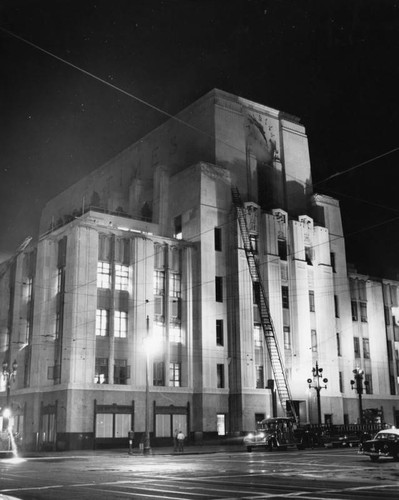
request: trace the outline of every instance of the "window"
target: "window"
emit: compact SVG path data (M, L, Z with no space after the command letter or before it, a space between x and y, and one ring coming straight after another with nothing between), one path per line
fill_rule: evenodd
M254 323L254 332L253 330L254 343L255 349L261 349L263 344L262 343L262 329L260 324L256 323L255 325Z
M314 292L315 291L311 290L309 292L309 307L311 312L315 312L315 299Z
M354 337L354 352L355 358L360 358L360 346L359 337Z
M340 317L339 312L339 305L338 296L336 295L334 295L334 301L335 313L335 317L338 318Z
M182 342L182 333L180 323L179 324L171 323L169 327L169 342L180 343Z
M361 322L366 322L368 321L367 314L367 303L365 302L360 302L360 312Z
M131 367L127 366L127 359L115 359L114 370L114 384L118 384L125 385L127 384L127 379L130 378L130 368Z
M108 262L100 261L97 266L97 287L100 288L110 288L111 284L111 270L110 265Z
M257 365L256 368L256 388L258 388L262 389L265 387L264 384L264 373L263 366Z
M171 320L175 321L180 320L181 316L181 300L178 298L176 298L170 301L170 310L169 312Z
M336 263L335 254L336 253L332 252L330 254L330 260L333 273L336 273Z
M343 382L343 374L340 370L339 375L339 389L342 394L344 392L343 387L344 387Z
M157 269L164 269L165 265L165 254L164 247L160 244L155 242L154 247L154 268Z
M364 382L365 389L365 393L368 394L373 394L373 388L372 379L372 375L370 374L365 374L365 384Z
M219 319L217 319L216 322L216 345L221 346L225 345L224 344L224 339L223 324L223 320Z
M289 307L289 291L287 286L282 286L282 307L288 309Z
M129 268L130 267L119 264L115 264L115 289L118 290L128 290L128 289Z
M59 339L60 338L61 328L61 315L58 311L56 314L55 329L54 334L55 340Z
M153 362L153 385L156 386L164 386L165 384L164 369L164 363L163 361Z
M287 259L287 244L286 240L278 239L278 254L281 260L286 261Z
M109 311L105 309L97 309L96 314L96 336L108 336L109 332Z
M258 252L258 236L256 235L251 235L249 236L252 252L255 254L259 253Z
M182 217L181 215L174 217L174 238L181 240L182 238Z
M64 287L65 269L63 268L58 268L57 271L57 293L61 293L64 292Z
M317 333L315 329L312 329L311 332L311 348L313 352L317 352Z
M222 249L222 232L221 228L215 227L214 232L214 247L215 251L221 251Z
M179 363L170 363L169 366L169 384L170 386L179 387L181 386L181 364Z
M289 326L285 326L283 327L284 343L284 348L287 349L291 349L291 339L290 328Z
M363 357L369 360L370 356L369 339L365 338L363 340Z
M390 319L391 315L390 312L390 308L388 306L384 306L384 311L385 323L386 325L390 325Z
M223 302L223 278L218 276L216 276L215 279L215 293L216 301L219 302Z
M126 338L127 336L127 313L123 311L115 311L114 314L114 336L120 338Z
M94 382L98 384L107 384L108 382L108 358L96 358L95 365L95 373Z
M180 298L181 296L181 278L180 274L174 273L170 273L169 280L169 296L171 297Z
M337 350L337 354L339 357L342 356L341 351L341 346L340 333L338 332L337 331L336 336Z
M224 372L224 365L222 364L217 364L217 388L223 388L225 387Z
M155 270L154 273L154 295L164 295L165 289L165 272L163 271Z
M352 317L352 321L358 321L358 313L357 302L355 301L351 301L351 307Z
M313 253L311 247L305 246L305 259L307 264L309 265L313 265L312 263L313 257Z

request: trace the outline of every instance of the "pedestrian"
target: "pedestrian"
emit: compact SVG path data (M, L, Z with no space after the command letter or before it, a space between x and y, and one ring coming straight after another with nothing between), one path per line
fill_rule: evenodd
M174 452L178 451L178 441L177 437L178 435L178 431L179 430L175 429L173 437L174 451Z
M185 436L184 434L180 429L177 435L178 449L179 452L183 452L184 450L184 442Z

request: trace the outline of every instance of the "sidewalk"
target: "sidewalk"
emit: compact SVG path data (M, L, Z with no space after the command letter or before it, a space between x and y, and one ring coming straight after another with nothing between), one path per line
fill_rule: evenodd
M175 455L173 456L213 453L226 453L230 452L234 453L247 451L242 442L242 438L238 438L230 441L214 442L216 441L206 441L195 443L190 443L185 447L183 452L174 451L174 446L152 446L149 454L144 454L142 450L138 447L133 447L130 454L128 445L124 448L74 450L62 451L19 451L18 456L25 458L56 457L58 458L75 456L73 457L82 456L80 457L90 456L132 456L130 457L140 456Z

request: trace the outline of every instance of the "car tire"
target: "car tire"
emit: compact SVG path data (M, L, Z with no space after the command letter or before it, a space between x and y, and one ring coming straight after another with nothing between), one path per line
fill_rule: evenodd
M252 452L252 447L251 446L247 446L247 450L248 452Z
M370 456L370 460L373 462L378 462L379 458L378 456Z

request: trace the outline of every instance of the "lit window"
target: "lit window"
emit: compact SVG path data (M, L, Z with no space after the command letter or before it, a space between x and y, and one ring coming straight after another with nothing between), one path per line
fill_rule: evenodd
M100 261L97 266L97 287L100 288L110 288L111 284L111 272L110 265L108 262Z
M127 313L123 311L115 311L114 316L114 336L120 338L126 338L127 336Z
M262 329L260 324L255 324L254 327L253 335L254 337L254 344L255 348L259 349L262 348Z
M118 290L127 290L128 288L129 268L130 267L119 264L115 264L115 289Z
M311 332L311 348L313 352L317 352L317 334L316 330L312 329Z
M64 285L65 269L63 268L58 268L57 273L57 293L62 293L64 290Z
M96 336L108 336L109 328L109 311L104 309L98 309L96 312Z
M169 327L169 341L172 342L177 343L181 343L182 341L182 335L181 328L180 324L175 324L171 323Z
M367 359L371 358L370 357L370 354L369 339L365 338L363 340L363 357Z
M169 293L170 297L180 298L181 294L181 278L180 274L174 273L170 273L169 280Z
M96 358L95 365L95 373L94 382L98 384L107 384L108 382L108 358Z
M180 363L170 363L169 366L169 382L170 386L180 387L181 385L181 367Z
M367 303L365 302L360 302L360 312L361 322L366 322L368 321L367 312Z
M165 289L165 272L156 270L154 272L154 295L164 295Z
M283 327L284 339L284 348L287 349L291 349L291 339L290 328L289 326L285 326Z

